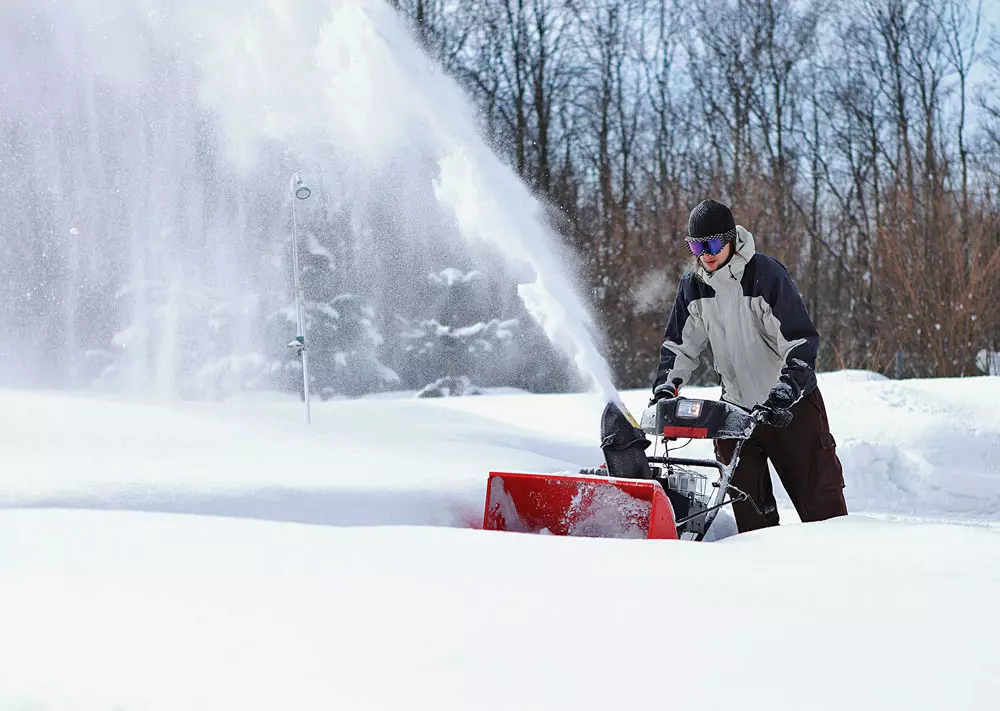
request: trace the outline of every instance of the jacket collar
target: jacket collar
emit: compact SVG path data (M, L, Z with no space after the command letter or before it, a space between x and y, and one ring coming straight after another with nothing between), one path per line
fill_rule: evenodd
M712 279L721 274L738 281L741 279L746 266L756 252L754 236L742 226L736 225L736 252L728 262L714 272L707 272L699 261L696 274L706 283L710 283Z

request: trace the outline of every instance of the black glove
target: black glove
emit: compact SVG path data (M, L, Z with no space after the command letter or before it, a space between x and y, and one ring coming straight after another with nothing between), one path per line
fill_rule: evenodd
M792 404L798 401L804 392L815 386L816 382L815 374L812 368L802 360L793 358L789 362L782 370L779 379L779 384L783 383L789 386L792 391Z
M669 399L679 397L679 391L683 381L676 377L670 384L666 383L662 383L654 388L652 397L649 402L648 406L652 406L662 399Z
M793 414L791 410L787 408L776 408L762 405L757 408L760 413L760 418L763 423L776 427L785 427L789 425L793 418Z
M767 399L759 407L761 414L761 420L765 423L775 427L787 427L791 422L793 417L791 408L798 399L797 387L793 383L785 380L784 375L780 381L770 392Z
M797 387L782 378L776 386L772 388L764 404L765 407L790 409L798 399L798 394Z

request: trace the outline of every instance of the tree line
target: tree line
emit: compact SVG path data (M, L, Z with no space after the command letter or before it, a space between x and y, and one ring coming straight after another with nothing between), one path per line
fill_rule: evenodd
M853 0L840 4L762 0L388 0L410 24L424 46L473 97L485 133L516 172L553 208L553 225L583 264L583 285L607 336L606 349L620 386L647 385L680 274L693 263L683 241L689 209L706 196L727 202L764 251L785 263L800 289L822 337L819 368L863 368L903 377L968 375L977 373L977 359L1000 349L1000 84L1000 46L978 0Z

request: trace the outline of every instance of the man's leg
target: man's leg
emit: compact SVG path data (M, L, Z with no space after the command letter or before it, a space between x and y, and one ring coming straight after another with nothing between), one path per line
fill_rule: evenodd
M842 466L836 453L836 442L830 432L826 409L818 388L805 397L793 407L793 419L789 426L782 428L761 427L765 430L759 432L765 451L803 522L819 521L848 514L843 493L844 484Z
M766 527L778 525L779 519L766 457L760 442L755 438L746 441L740 453L739 461L730 484L749 495L763 515L757 511L751 503L746 501L734 503L733 510L738 529L741 533ZM715 440L715 450L717 459L727 465L732 457L737 442L733 440Z

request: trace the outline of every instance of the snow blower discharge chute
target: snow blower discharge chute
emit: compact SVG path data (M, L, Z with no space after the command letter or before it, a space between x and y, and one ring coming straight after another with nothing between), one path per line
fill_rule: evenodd
M725 402L676 397L658 401L643 412L640 425L622 408L610 402L602 414L601 433L605 465L573 474L551 474L491 472L489 476L483 529L543 534L598 537L703 540L719 509L750 497L730 484L743 445L760 420L757 412L752 413ZM694 459L669 456L669 441L688 438L738 440L729 466L709 459ZM651 442L646 435L654 437L653 456L645 453ZM714 470L716 475L712 480L701 470ZM655 456L662 442L664 456Z

